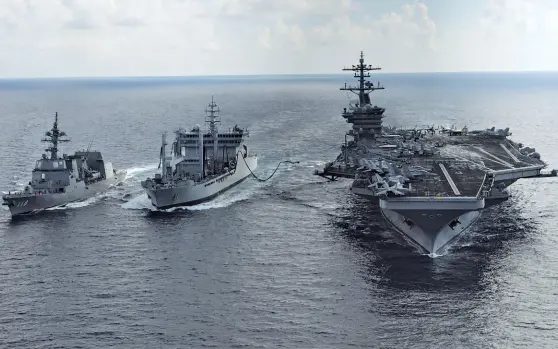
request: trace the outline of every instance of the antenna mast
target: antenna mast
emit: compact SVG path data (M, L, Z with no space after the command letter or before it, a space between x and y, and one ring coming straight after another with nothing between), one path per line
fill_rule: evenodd
M215 102L214 102L213 95L211 102L205 110L206 114L206 121L209 125L209 131L212 137L213 141L213 146L211 170L215 174L217 166L216 163L218 155L218 146L219 141L218 136L218 131L215 123L220 123L219 108Z
M55 160L57 159L58 143L65 142L69 142L69 139L61 138L66 136L66 133L58 129L58 114L56 111L55 116L55 120L53 126L53 128L45 133L45 138L40 141L52 144L44 151L51 153L50 159Z
M364 65L364 59L363 52L361 51L359 63L358 65L354 65L350 68L343 68L343 71L354 71L354 77L359 80L359 86L352 86L345 84L346 85L339 90L350 91L358 95L359 95L359 105L362 106L370 103L370 99L368 93L375 90L382 90L385 88L378 82L376 86L372 83L364 79L370 77L369 71L376 70L382 70L378 67L373 67L370 65Z
M205 110L206 114L206 121L209 125L209 132L213 135L215 135L218 131L216 125L216 123L220 123L219 108L215 102L214 103L213 95L212 98L211 103L209 103Z

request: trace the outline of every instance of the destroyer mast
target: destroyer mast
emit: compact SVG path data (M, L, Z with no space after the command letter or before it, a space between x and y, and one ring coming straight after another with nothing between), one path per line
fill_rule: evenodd
M61 138L66 136L66 133L58 129L58 114L56 111L55 116L55 120L53 126L53 128L45 133L45 138L41 139L42 142L50 143L51 145L44 150L50 154L50 160L54 160L58 159L57 153L58 151L58 143L65 142L69 142L70 140L66 138Z
M111 161L105 161L100 151L90 151L90 149L75 152L71 155L64 154L58 155L60 143L69 142L66 133L60 130L58 126L58 113L56 113L52 128L45 133L45 137L40 140L49 144L44 150L51 155L44 154L35 161L35 165L32 171L30 180L23 190L11 191L2 196L3 204L9 207L12 216L26 214L69 203L86 199L106 190L124 180L127 172L114 170Z

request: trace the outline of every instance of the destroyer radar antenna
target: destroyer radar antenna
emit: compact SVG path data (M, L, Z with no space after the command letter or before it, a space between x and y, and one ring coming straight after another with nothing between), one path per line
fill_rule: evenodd
M54 160L57 159L58 143L65 142L69 142L70 140L66 138L61 137L66 137L66 133L58 129L58 114L56 111L55 116L55 120L53 126L53 128L45 133L45 138L40 141L52 144L44 151L51 153L50 159Z

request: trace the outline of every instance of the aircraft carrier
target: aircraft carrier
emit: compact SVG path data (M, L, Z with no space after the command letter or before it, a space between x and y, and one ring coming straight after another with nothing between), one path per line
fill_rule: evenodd
M365 63L362 51L358 64L342 70L354 72L358 86L344 85L341 90L355 93L358 97L343 110L342 117L354 127L345 134L345 141L336 160L326 164L325 168L314 174L333 180L342 177L354 179L350 190L377 202L384 218L412 244L431 255L441 254L456 239L471 228L486 208L502 203L510 197L506 188L521 178L556 176L556 169L546 174L541 171L547 167L536 150L510 140L509 128L470 131L465 127L461 129L438 127L399 129L384 126L383 121L385 109L371 104L369 92L385 89L380 83L374 84L368 81L370 71L379 69Z

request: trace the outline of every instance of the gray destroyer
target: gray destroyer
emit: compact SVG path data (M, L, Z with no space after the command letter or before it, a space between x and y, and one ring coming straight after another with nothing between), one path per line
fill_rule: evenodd
M341 115L354 126L347 132L341 153L335 161L328 163L322 171L316 171L317 175L333 180L339 177L353 178L351 191L375 201L385 219L411 243L430 254L439 254L453 241L472 227L486 208L502 203L511 196L505 189L520 178L556 176L556 170L546 174L541 172L547 166L533 148L526 147L509 139L509 128L470 131L465 127L461 129L437 127L398 129L383 126L382 121L385 109L371 104L369 93L383 88L379 82L375 85L365 80L370 76L369 71L379 69L365 64L362 52L359 63L343 70L353 71L359 82L357 86L345 86L340 89L355 93L359 97L345 109Z
M198 124L189 131L182 129L175 131L175 139L171 146L170 156L167 155L167 134L163 132L159 166L161 173L157 173L154 178L148 178L141 183L153 205L158 209L166 209L174 207L195 205L211 200L221 193L235 186L252 174L252 170L257 169L257 154L249 153L245 140L249 135L249 131L235 126L226 132L219 132L217 125L220 121L219 109L213 98L205 110L208 128L205 132Z
M56 113L53 128L45 133L46 137L42 141L51 144L45 150L50 156L43 154L41 159L37 160L33 170L31 180L23 190L4 192L3 198L3 204L9 207L12 216L24 214L66 204L71 202L83 200L93 196L124 180L126 174L125 170L114 170L111 162L105 162L100 152L87 150L77 151L72 155L58 156L58 143L69 142L64 131L58 129L58 113Z

